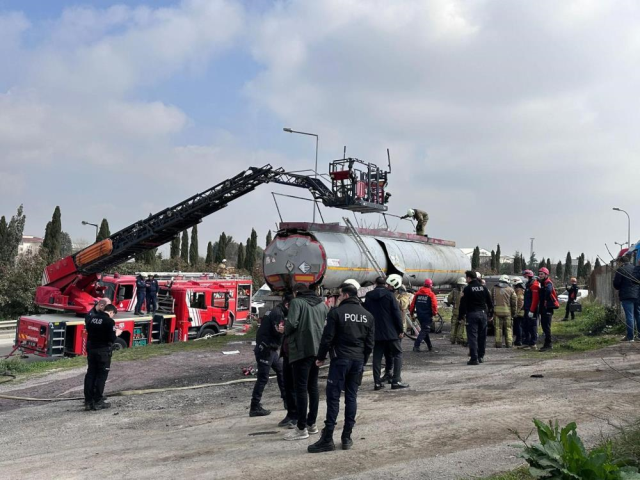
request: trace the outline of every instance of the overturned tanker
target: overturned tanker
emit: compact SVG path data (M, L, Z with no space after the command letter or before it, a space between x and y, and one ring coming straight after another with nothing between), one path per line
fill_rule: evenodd
M337 224L281 223L275 238L265 251L263 260L265 280L273 291L283 291L298 283L307 284L311 287L337 288L347 279L355 279L364 286L372 283L379 274L371 263L357 240L346 227ZM387 275L395 273L402 275L406 285L421 286L428 277L436 285L451 285L470 268L470 260L453 242L415 235L376 229L357 229L362 240L377 263Z

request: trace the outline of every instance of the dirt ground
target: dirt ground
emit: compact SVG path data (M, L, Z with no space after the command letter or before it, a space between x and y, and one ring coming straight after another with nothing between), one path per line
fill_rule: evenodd
M262 404L274 410L271 416L251 419L247 414L252 383L124 397L111 397L112 409L96 412L84 412L80 401L41 403L0 400L0 477L4 479L43 478L75 479L92 478L125 478L148 479L180 478L261 479L386 479L395 478L438 479L475 478L520 466L512 430L529 433L532 417L577 422L582 437L592 444L613 428L607 423L637 419L640 402L640 345L620 345L571 357L549 358L545 354L525 355L514 350L488 348L485 365L468 367L464 348L450 345L444 336L434 336L438 353L405 353L403 380L411 385L410 390L374 392L371 377L366 375L359 396L359 408L353 450L310 455L305 448L318 437L292 443L282 440L285 431L276 426L284 415L275 382L268 384ZM193 351L138 361L114 363L106 391L192 385L242 378L241 367L253 364L252 347L247 342L228 345L224 350L239 349L240 355L224 355L219 351ZM0 385L0 393L36 397L81 396L84 370L77 369L49 374L23 382ZM321 425L326 408L322 396L318 421ZM404 349L410 350L410 341L404 340ZM602 359L622 373L614 372Z

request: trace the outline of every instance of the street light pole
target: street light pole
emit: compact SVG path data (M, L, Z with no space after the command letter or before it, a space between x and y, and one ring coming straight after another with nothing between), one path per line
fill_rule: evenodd
M626 214L628 218L628 235L627 248L629 248L631 247L630 240L630 217L628 213L624 210L617 207L613 207L613 210L622 212Z
M89 225L94 226L96 230L96 234L95 236L96 242L98 237L98 232L99 226L96 224L84 221L81 221L82 225Z
M318 167L318 148L319 136L316 134L307 132L297 131L287 127L282 130L288 133L292 133L304 135L311 136L315 137L316 143L315 154L315 158L314 177L317 181L318 173L317 171ZM313 207L313 223L315 223L316 215L316 203L314 198L312 209Z

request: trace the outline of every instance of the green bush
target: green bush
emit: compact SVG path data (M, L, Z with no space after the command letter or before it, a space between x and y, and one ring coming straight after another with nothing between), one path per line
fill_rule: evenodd
M523 451L520 456L530 464L529 472L534 478L556 480L640 480L640 475L636 467L620 466L625 463L614 459L611 440L607 440L600 446L588 453L576 431L576 424L572 422L560 430L557 420L554 426L550 421L548 425L534 418L534 423L537 429L540 444L529 445L523 440L524 444Z

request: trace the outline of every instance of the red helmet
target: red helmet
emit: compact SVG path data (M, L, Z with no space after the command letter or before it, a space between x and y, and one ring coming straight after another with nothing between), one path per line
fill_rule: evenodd
M550 273L549 270L545 267L543 267L539 269L539 273L543 273L547 275L547 277Z
M424 282L424 286L427 287L432 287L433 285L433 281L430 279L426 279Z
M528 278L534 277L534 274L532 270L525 270L522 275L525 277L530 277Z

